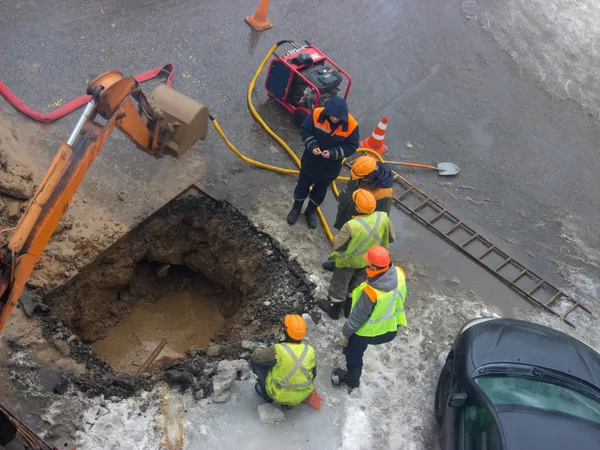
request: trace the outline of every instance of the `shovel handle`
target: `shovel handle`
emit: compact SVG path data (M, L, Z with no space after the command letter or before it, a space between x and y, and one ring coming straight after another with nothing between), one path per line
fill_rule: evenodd
M393 164L405 166L410 167L421 168L433 170L438 170L436 167L429 165L413 163L399 162L388 161L384 161L384 163L389 164Z

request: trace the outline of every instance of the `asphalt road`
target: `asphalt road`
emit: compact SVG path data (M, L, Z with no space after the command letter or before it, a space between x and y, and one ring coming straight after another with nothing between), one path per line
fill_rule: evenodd
M598 121L576 102L549 95L534 74L518 63L528 58L511 59L510 46L500 45L487 25L509 23L514 2L501 9L492 1L416 1L350 0L338 7L317 1L291 2L273 1L268 15L276 27L263 33L253 32L242 20L256 8L256 0L210 2L206 1L171 0L67 2L58 1L0 1L0 41L0 78L28 104L44 113L83 93L87 82L106 70L117 69L132 75L172 61L176 67L175 87L209 106L233 142L258 160L292 166L247 112L245 96L248 83L261 59L272 44L281 39L307 39L317 45L351 74L353 81L349 107L361 123L362 137L369 133L384 114L391 117L386 140L390 148L387 158L420 162L453 161L463 169L456 179L443 179L430 172L406 171L406 176L449 207L451 211L520 260L563 286L566 281L577 285L584 275L588 281L578 291L589 296L598 295L594 273L600 260L597 231L599 194L597 146L599 135ZM276 182L281 184L276 194L284 200L293 187L293 179L256 173L228 151L213 131L183 168L173 161L154 162L127 146L123 138L113 136L84 184L102 197L102 179L106 190L136 192L131 211L143 215L173 194L193 181L248 212L261 202L259 194ZM405 258L415 257L425 264L437 264L443 259L449 272L456 264L463 265L465 283L486 284L491 277L450 252L447 244L431 244L420 254L419 240L407 236L398 252ZM273 128L300 149L298 136L285 112L267 99L260 82L254 100ZM48 127L48 154L53 153L76 120L76 114ZM488 293L500 297L513 295L493 288ZM408 224L427 240L429 232ZM540 28L552 27L552 23L539 23ZM11 112L4 101L0 107Z

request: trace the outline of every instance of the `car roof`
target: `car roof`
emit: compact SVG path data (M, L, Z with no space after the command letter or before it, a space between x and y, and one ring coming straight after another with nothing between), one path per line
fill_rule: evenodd
M485 364L500 363L526 364L557 371L576 377L600 389L600 355L586 345L566 334L541 325L514 319L496 319L477 324L467 330L471 336L471 356L473 365L477 368Z
M600 425L589 421L565 414L542 410L535 408L508 405L508 406L497 406L498 415L501 427L504 432L506 450L529 450L533 449L556 450L572 449L583 450L597 450L600 442Z

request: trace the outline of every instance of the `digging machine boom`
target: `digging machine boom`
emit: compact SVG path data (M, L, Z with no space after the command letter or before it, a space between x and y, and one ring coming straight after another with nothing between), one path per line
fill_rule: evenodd
M149 100L133 77L124 77L119 71L111 71L100 76L88 86L88 93L91 97L68 140L62 143L56 155L7 244L0 246L0 333L17 303L33 269L89 168L115 127L119 129L142 150L157 158L167 155L179 157L200 139L204 139L207 133L209 113L205 106L164 84L160 84L153 90Z

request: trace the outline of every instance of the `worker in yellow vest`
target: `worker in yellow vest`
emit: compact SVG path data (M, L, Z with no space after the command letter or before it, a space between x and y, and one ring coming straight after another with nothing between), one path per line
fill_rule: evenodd
M316 357L313 347L302 342L306 334L306 322L300 315L287 315L284 320L285 334L284 342L276 344L268 348L257 348L251 356L251 368L258 378L255 388L256 392L269 403L274 401L282 405L292 407L301 403L313 392L313 381L316 374Z
M362 370L364 353L369 345L377 345L392 341L396 336L399 326L407 326L404 304L407 291L404 271L392 263L388 250L380 246L370 248L364 257L370 266L366 269L368 279L352 292L352 305L351 312L341 331L341 343L344 348L347 370L339 368L335 369L332 374L332 383L337 384L343 383L352 388L359 387Z
M353 192L352 197L354 204L355 214L352 219L345 223L333 241L333 250L328 259L335 262L335 266L329 287L328 298L319 300L319 307L333 319L338 319L343 306L346 304L345 313L349 313L351 301L351 294L356 287L366 279L365 270L368 264L363 257L371 247L376 246L388 247L389 243L395 239L395 230L386 212L376 210L376 200L372 193L363 189L358 189Z

